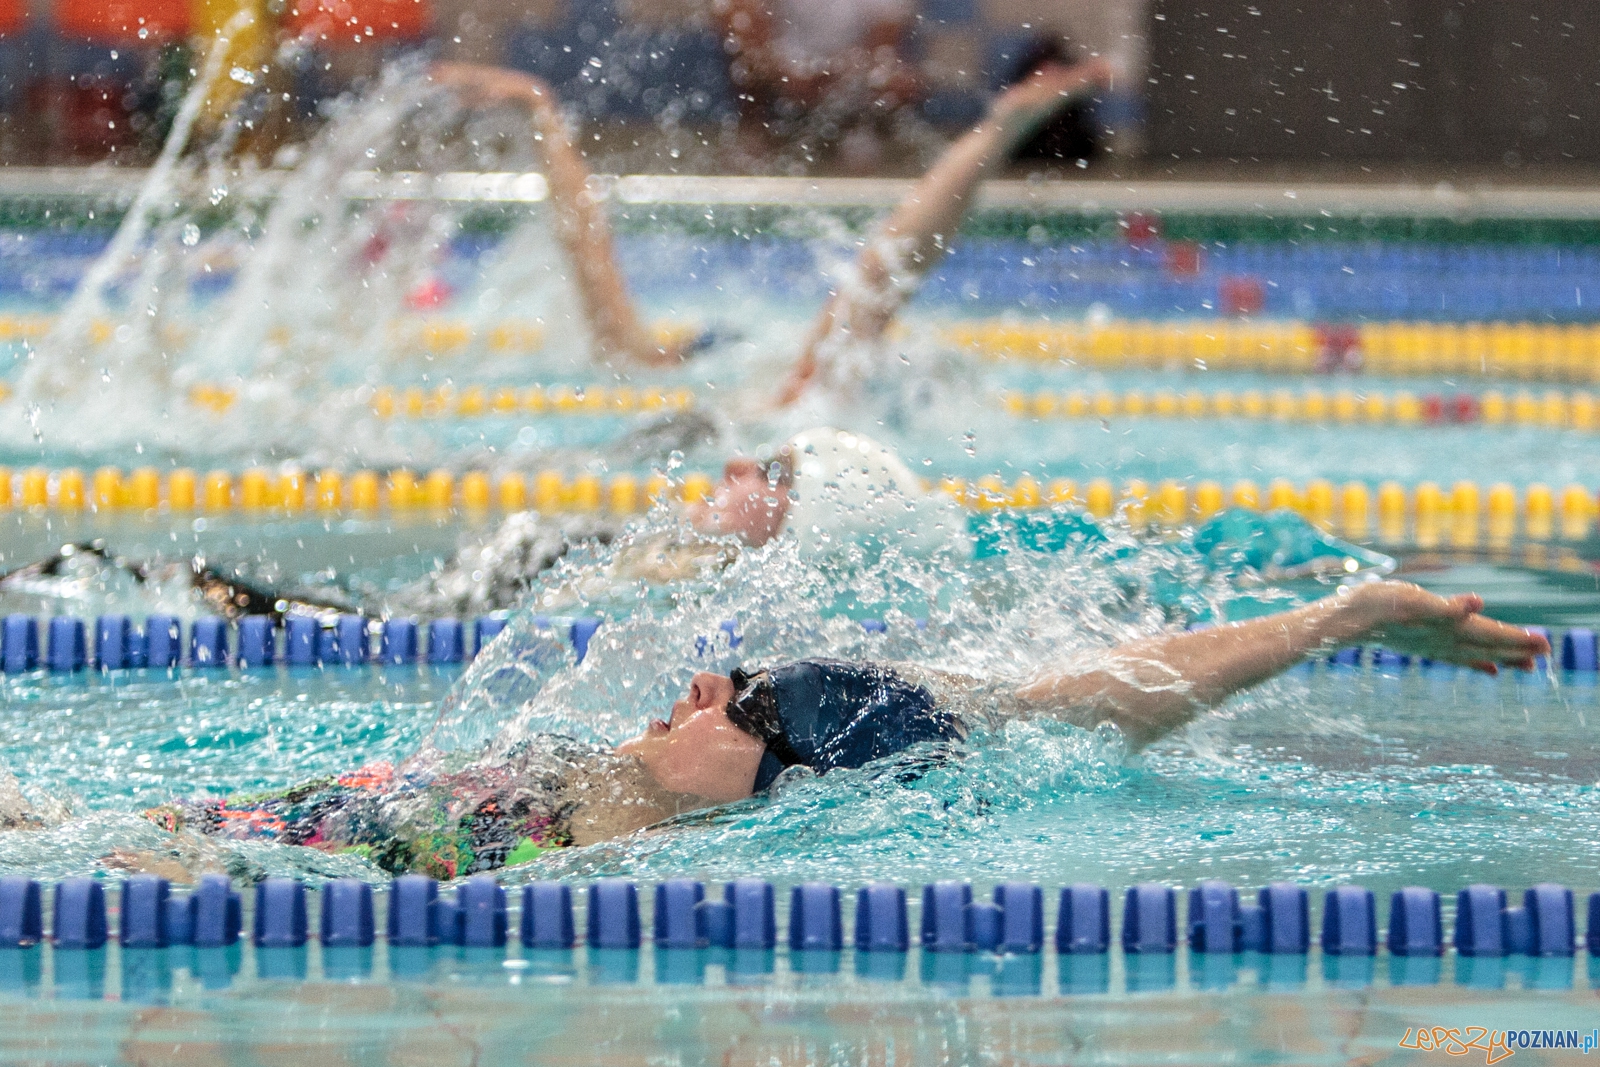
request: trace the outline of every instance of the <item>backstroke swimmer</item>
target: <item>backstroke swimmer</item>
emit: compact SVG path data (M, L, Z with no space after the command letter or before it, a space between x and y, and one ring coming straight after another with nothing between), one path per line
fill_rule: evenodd
M1545 638L1482 616L1483 599L1472 593L1443 598L1403 582L1377 581L1343 588L1323 600L1282 613L1193 632L1164 633L1050 664L1019 680L994 679L909 665L807 660L695 676L668 716L611 749L545 733L495 749L466 770L378 766L264 796L178 801L145 813L169 831L236 839L259 839L363 856L388 873L415 871L446 879L529 861L550 849L587 845L641 831L676 815L763 795L783 776L857 767L899 755L950 756L974 729L1017 719L1054 719L1086 729L1114 728L1134 751L1185 726L1207 709L1302 662L1344 646L1371 644L1493 673L1502 665L1526 670L1550 650ZM112 860L122 866L171 864L157 857L120 854Z

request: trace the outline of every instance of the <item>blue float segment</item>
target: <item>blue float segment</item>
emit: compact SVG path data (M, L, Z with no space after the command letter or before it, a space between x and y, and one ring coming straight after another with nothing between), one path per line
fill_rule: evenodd
M370 661L370 640L367 621L362 615L342 614L336 618L333 629L335 643L332 661L344 666L364 665Z
M223 618L216 616L201 616L192 621L190 639L190 666L197 668L216 668L226 666L228 660L227 649L227 623Z
M1410 656L1394 652L1387 649L1379 648L1372 653L1372 663L1374 667L1382 670L1399 671L1410 665L1411 661Z
M223 947L234 944L238 939L242 926L242 901L226 876L218 874L203 875L191 899L193 914L193 944L200 948Z
M240 619L238 625L237 663L240 668L250 669L270 667L275 659L276 633L271 617L264 615L250 615Z
M1587 950L1591 956L1600 956L1600 892L1594 892L1587 899L1587 915L1585 943Z
M1056 948L1059 953L1073 955L1089 955L1107 952L1110 944L1111 912L1109 891L1102 886L1086 883L1076 883L1062 888L1059 895L1056 937Z
M726 884L724 897L733 910L733 949L773 949L776 944L776 927L774 890L771 883L760 879L739 879Z
M3 629L0 633L0 666L9 674L28 672L37 669L39 643L37 618L23 614L11 614L4 618Z
M434 879L420 875L405 875L395 879L391 885L385 936L390 945L424 947L438 944L441 936L436 924L435 905L438 900L438 884Z
M805 883L791 887L790 906L789 949L795 952L837 952L843 948L843 937L841 895L837 886L821 883Z
M1202 882L1189 891L1187 913L1189 947L1193 952L1233 954L1241 950L1241 935L1239 919L1239 902L1237 890L1228 883L1214 880Z
M1263 912L1264 935L1262 952L1270 954L1305 954L1309 949L1309 895L1303 887L1288 882L1279 882L1263 887L1258 894L1258 903Z
M1387 944L1388 951L1394 956L1437 956L1443 953L1443 930L1439 893L1423 887L1406 887L1394 892L1391 898Z
M406 618L392 618L384 621L380 643L380 662L385 665L401 665L415 663L417 659L417 620Z
M100 949L107 942L107 921L103 887L99 881L91 878L76 878L57 883L53 901L51 932L53 941L58 949Z
M707 900L697 906L698 924L701 935L710 947L731 949L733 945L733 908L727 901Z
M147 618L144 633L144 666L157 669L170 669L179 666L182 654L181 622L175 615L155 614Z
M170 895L167 900L167 933L169 945L189 945L194 943L195 933L195 911L194 898L190 896Z
M168 921L170 894L170 884L165 878L140 874L125 880L121 886L119 942L124 948L166 948L169 943Z
M998 950L1002 936L1003 918L1001 908L991 903L976 902L970 906L970 919L972 930L972 941L974 950L981 952L993 952Z
M1264 909L1258 904L1241 902L1239 910L1239 925L1241 950L1251 952L1264 952L1266 934Z
M475 619L473 629L473 655L475 656L504 629L507 623L507 618L502 612L489 615L481 616Z
M342 878L328 881L323 885L319 933L321 943L326 947L357 948L371 946L375 940L375 924L372 886L358 879Z
M485 874L468 879L457 891L457 905L461 914L459 943L467 947L496 948L504 946L507 940L508 913L505 889L491 876Z
M1563 634L1560 647L1560 663L1563 670L1593 673L1600 669L1600 662L1597 662L1597 637L1595 631L1585 628L1573 628Z
M1010 882L997 885L994 890L994 902L1002 911L1001 936L996 950L1010 954L1036 954L1042 950L1044 935L1043 898L1041 887L1032 883Z
M633 882L611 879L602 879L591 883L588 888L587 905L587 942L590 947L614 949L637 949L641 943L640 920L636 887Z
M99 615L95 622L95 663L100 670L120 670L135 667L134 644L134 631L129 616L118 614Z
M576 940L571 889L566 884L547 882L536 882L522 886L520 936L522 944L530 948L563 950L572 948Z
M300 614L289 614L284 619L285 638L284 661L289 667L310 667L317 665L322 626L319 620L311 616Z
M1552 883L1542 883L1525 890L1523 905L1529 916L1530 935L1529 956L1570 956L1574 954L1576 940L1573 893L1568 887Z
M44 940L42 908L42 889L37 881L19 876L0 877L0 949L31 946Z
M727 619L719 622L719 629L727 635L730 650L738 649L742 643L742 637L738 631L738 623L736 619Z
M308 938L308 927L305 888L298 880L286 878L268 878L256 884L252 939L254 946L268 948L293 948L303 946Z
M48 667L51 671L61 673L73 673L84 669L87 663L87 656L85 627L82 619L68 616L56 616L50 619L49 630Z
M1505 942L1508 953L1514 955L1527 955L1532 953L1534 945L1534 935L1530 914L1525 906L1509 907L1503 912L1505 932Z
M1371 890L1358 886L1340 886L1325 893L1320 944L1324 954L1328 956L1375 956L1377 944L1377 926L1375 898ZM1392 940L1394 932L1391 924L1390 936Z
M433 619L429 625L427 654L429 663L436 664L453 664L462 662L465 658L464 647L464 632L460 620L452 618Z
M1125 893L1122 938L1123 949L1127 953L1171 953L1175 951L1177 939L1176 892L1172 887L1156 883L1142 883L1128 888Z
M1341 649L1328 657L1328 661L1331 665L1355 667L1360 666L1362 659L1362 649L1358 646Z
M1471 957L1500 957L1508 954L1507 934L1504 914L1506 903L1506 894L1502 887L1478 884L1461 889L1457 895L1454 944L1459 955Z
M921 922L920 941L925 952L966 952L971 950L973 942L971 924L972 889L969 883L953 881L943 881L923 886L921 902Z
M910 942L906 895L901 887L885 884L872 884L859 889L857 897L855 921L855 945L858 951L871 952L906 952Z
M657 946L670 949L694 949L700 943L699 917L697 907L705 898L703 882L686 879L674 879L657 884L654 896L653 925L653 940Z
M864 632L869 633L887 633L887 625L883 620L875 619L863 619L859 622Z
M574 621L571 625L569 633L570 640L576 654L577 661L581 663L586 656L589 644L601 624L601 620L597 618L582 618Z

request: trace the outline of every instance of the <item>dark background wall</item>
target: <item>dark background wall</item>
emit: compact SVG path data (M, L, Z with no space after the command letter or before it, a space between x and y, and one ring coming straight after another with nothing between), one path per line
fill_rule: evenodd
M1588 0L1152 0L1147 91L1147 142L1152 160L1239 161L1359 161L1496 164L1600 162L1600 3Z

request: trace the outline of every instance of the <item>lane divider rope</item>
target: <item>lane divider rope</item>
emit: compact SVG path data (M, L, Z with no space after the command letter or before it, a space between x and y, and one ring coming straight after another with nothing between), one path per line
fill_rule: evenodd
M1125 417L1186 420L1237 419L1320 425L1365 425L1436 426L1445 425L1532 426L1589 431L1600 429L1600 409L1593 394L1550 391L1538 396L1525 390L1510 395L1494 390L1480 395L1394 392L1258 390L1214 391L1137 390L1092 392L1076 390L1059 393L1051 391L1006 391L999 394L998 403L1006 413L1021 418L1044 419L1058 418L1107 420Z
M1107 370L1136 369L1175 369L1293 374L1353 370L1376 376L1419 376L1495 378L1584 383L1600 380L1600 324L1389 322L1339 325L1286 321L1207 319L1185 321L1033 322L993 319L953 323L940 331L950 344L990 360L1078 366Z

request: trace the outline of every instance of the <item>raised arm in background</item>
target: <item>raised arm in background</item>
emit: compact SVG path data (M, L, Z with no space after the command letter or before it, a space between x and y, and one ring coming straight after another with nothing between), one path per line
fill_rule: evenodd
M1076 65L1048 65L998 96L983 121L948 147L864 247L856 260L857 284L832 295L809 332L800 355L781 388L777 399L780 406L795 402L818 375L828 343L870 344L879 339L920 278L945 254L981 180L998 168L1057 112L1095 89L1112 84L1113 66L1108 60L1096 58Z
M1163 635L1134 642L1098 655L1093 666L1067 665L1039 673L1018 691L1022 714L1052 716L1090 728L1105 720L1118 725L1135 749L1189 723L1198 713L1317 654L1325 654L1343 646L1371 643L1405 654L1464 665L1492 674L1502 665L1532 670L1537 656L1550 654L1546 638L1482 616L1483 600L1474 593L1443 598L1406 582L1382 581L1349 588L1299 609L1197 631Z
M682 358L677 345L657 342L644 328L617 264L603 206L587 187L590 172L572 138L553 91L538 79L525 73L492 67L440 63L431 68L434 81L453 90L468 106L491 106L510 102L528 107L542 151L557 236L572 265L579 296L598 351L596 355L603 360L620 359L647 366L672 365Z

